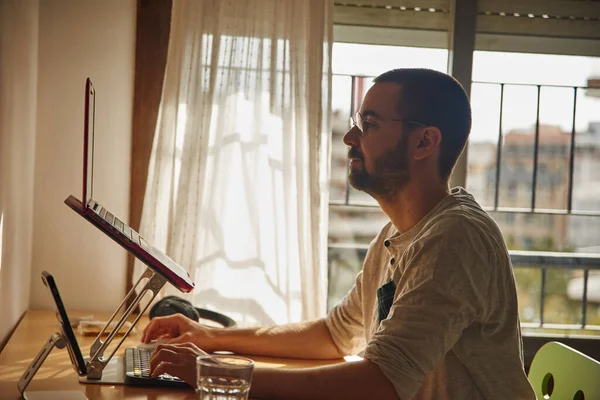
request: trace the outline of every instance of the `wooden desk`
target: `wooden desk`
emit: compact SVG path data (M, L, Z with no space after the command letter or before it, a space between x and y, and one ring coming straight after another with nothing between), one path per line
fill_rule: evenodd
M140 400L193 400L197 398L193 389L173 389L138 387L119 385L80 384L72 366L66 349L54 348L41 367L25 392L60 390L76 390L84 393L89 400L135 399ZM17 383L24 371L41 349L53 332L59 331L59 326L53 311L43 311L33 310L27 312L0 355L0 400L19 399ZM258 366L269 366L279 368L298 368L330 364L341 362L334 360L304 360L252 357ZM147 319L141 319L136 328L137 332L126 339L116 355L122 355L126 347L134 347L139 343L142 330L147 323ZM76 336L84 356L88 356L95 337ZM107 320L111 315L99 313L70 313L70 317L93 314L95 319Z

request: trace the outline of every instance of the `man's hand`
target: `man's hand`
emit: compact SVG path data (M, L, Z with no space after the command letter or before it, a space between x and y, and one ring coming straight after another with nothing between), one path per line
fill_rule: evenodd
M212 331L220 328L212 328L204 326L188 318L181 314L174 314L167 316L153 318L143 331L141 342L146 343L161 338L169 339L166 343L171 344L194 343L197 347L209 348L213 337Z
M207 353L201 350L191 342L184 344L162 344L158 345L151 358L150 363L150 369L151 375L155 378L165 373L179 378L195 388L196 386L196 358L201 355L206 355Z

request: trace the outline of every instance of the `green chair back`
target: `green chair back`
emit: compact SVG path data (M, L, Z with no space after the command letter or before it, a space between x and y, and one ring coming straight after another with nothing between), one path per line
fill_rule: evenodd
M548 342L541 347L535 355L531 365L528 377L534 389L538 399L561 400L600 400L600 363L580 352L558 342Z

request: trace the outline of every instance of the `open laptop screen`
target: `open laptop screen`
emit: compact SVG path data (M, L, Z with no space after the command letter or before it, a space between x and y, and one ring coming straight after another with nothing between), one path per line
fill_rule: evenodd
M84 159L83 166L84 170L83 191L82 200L84 207L86 206L93 195L93 166L94 144L95 109L95 91L90 78L87 78L86 83L85 105L84 116L84 150L83 155Z

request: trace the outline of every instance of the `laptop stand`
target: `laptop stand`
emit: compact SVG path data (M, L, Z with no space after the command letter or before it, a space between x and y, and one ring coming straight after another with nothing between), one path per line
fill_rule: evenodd
M90 358L87 363L88 370L87 377L89 381L97 379L100 380L104 369L110 360L133 329L141 317L167 281L166 279L152 269L148 267L146 269L123 300L96 338L90 349ZM129 317L140 303L148 291L152 291L152 296L148 302L135 319L127 331L113 350L108 357L104 357L104 352L118 333ZM120 318L104 342L102 337L115 318L119 310L126 304L128 299L134 295L136 289L144 279L148 280Z
M87 383L102 382L103 372L116 352L135 326L141 317L167 281L166 279L152 269L148 267L143 273L123 300L96 338L90 349L90 357L87 361L87 375L79 379ZM61 349L66 347L66 340L63 334L56 332L50 338L28 367L18 382L18 388L22 398L32 400L25 395L25 390L43 363L54 347ZM139 304L148 291L152 292L152 296L108 357L104 357L104 353L127 320ZM66 391L58 392L44 392L44 397L39 397L46 399L53 393L57 394L59 399L88 399L82 392L67 393ZM134 299L120 318L104 342L102 337L115 319L120 309L126 304L128 299L134 295ZM135 295L135 289L141 286L139 294ZM125 377L119 377L121 384ZM142 284L143 279L147 279L146 283ZM73 393L79 393L79 396ZM41 394L42 392L35 392Z

